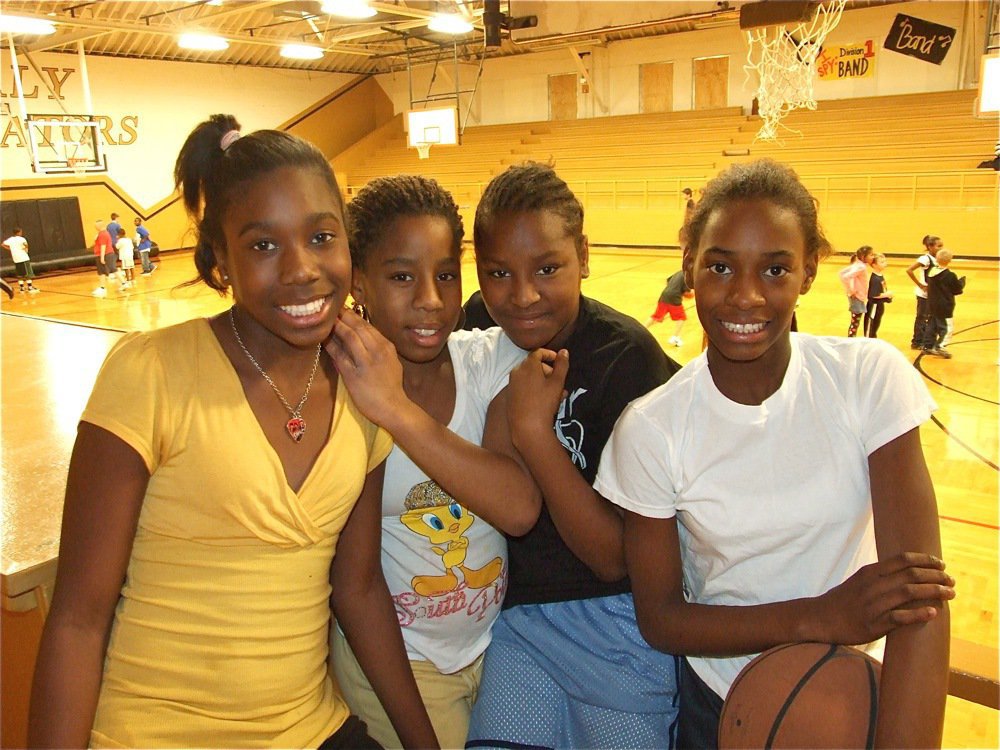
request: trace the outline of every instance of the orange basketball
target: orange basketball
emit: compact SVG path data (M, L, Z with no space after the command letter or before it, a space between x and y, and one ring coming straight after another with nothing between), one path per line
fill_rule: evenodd
M759 655L742 670L734 682L722 710L719 728L719 748L873 748L878 702L878 686L881 665L862 651L848 646L820 643L799 643L775 647Z

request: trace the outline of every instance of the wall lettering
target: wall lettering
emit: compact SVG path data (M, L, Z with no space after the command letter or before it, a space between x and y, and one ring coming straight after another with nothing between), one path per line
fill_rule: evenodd
M38 85L36 84L33 89L29 90L27 81L25 81L26 75L29 69L28 66L23 66L19 65L18 68L20 75L25 99L32 99L38 97ZM13 74L13 65L11 71L10 93L6 93L0 92L0 98L17 98L17 94L16 81Z
M64 84L70 76L76 72L75 68L42 67L41 69L48 80L44 98L48 100L61 100L65 99L61 92ZM18 65L25 99L39 99L40 85L36 82L32 84L32 79L36 77L34 71L30 70L28 66ZM0 93L0 98L17 98L17 89L13 74L13 67L11 67L10 86L8 91Z
M49 94L47 99L54 100L61 100L65 98L61 93L62 86L70 75L74 73L76 69L68 68L61 69L50 67L42 67L42 69L50 79L50 86L55 95ZM60 78L60 70L63 74Z
M105 115L94 115L92 119L98 123L98 133L103 146L129 146L135 144L139 136L139 115L123 115L117 123L112 117ZM4 115L0 121L0 128L3 134L0 138L0 148L28 148L27 136L19 117ZM50 125L39 129L43 145L51 145L52 129ZM83 116L50 115L47 119L69 122L87 119ZM68 128L62 128L62 141L70 140L70 132Z

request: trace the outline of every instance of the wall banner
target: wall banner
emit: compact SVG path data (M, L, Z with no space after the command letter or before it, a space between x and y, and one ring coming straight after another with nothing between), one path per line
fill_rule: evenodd
M869 39L859 43L849 43L837 45L830 45L823 48L816 62L817 76L822 80L835 80L865 78L869 78L874 75L875 65L875 55L874 40Z
M937 65L941 64L951 47L956 35L956 29L903 14L897 14L883 46L886 49L917 58Z

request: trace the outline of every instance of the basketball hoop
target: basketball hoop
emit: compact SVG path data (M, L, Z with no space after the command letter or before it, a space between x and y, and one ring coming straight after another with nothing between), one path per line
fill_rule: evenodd
M847 0L828 0L816 4L814 11L807 5L803 20L745 28L748 44L747 63L744 67L748 81L752 72L757 74L758 81L756 93L759 114L763 121L755 140L777 141L780 121L793 110L801 108L816 109L816 102L813 90L817 58L828 34L840 21ZM752 4L781 8L785 3L768 2ZM789 3L786 7L805 5L802 3Z
M88 163L87 159L81 158L73 158L71 157L66 159L67 166L72 172L74 176L79 177L86 176Z
M432 142L417 142L413 144L417 150L419 159L423 160L429 158L429 151L432 145Z

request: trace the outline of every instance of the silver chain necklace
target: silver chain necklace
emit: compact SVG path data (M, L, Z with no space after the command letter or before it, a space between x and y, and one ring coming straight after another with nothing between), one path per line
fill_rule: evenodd
M311 372L303 394L294 410L290 405L273 380L256 360L246 347L238 331L235 321L234 308L230 308L229 316L232 329L237 342L251 363L270 386L290 415L289 419L286 423L286 429L291 438L297 443L301 441L306 429L306 423L301 414L303 408L308 398L318 366L322 349L321 344L317 344L316 353Z

